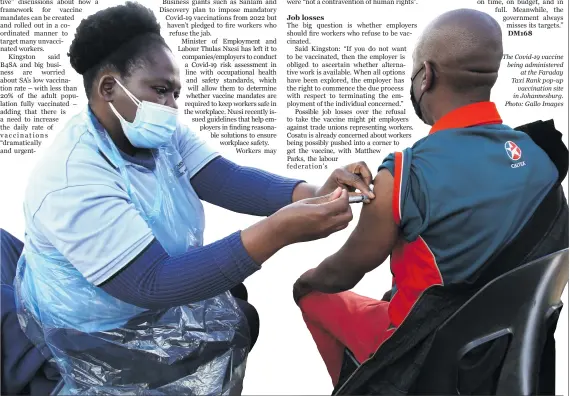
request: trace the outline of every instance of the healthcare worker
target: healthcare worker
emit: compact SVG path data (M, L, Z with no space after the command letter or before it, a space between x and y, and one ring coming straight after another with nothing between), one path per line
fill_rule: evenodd
M352 218L347 190L359 189L372 199L370 170L361 162L335 171L322 187L237 165L218 155L177 119L177 100L181 89L180 72L173 55L160 34L160 28L152 11L132 2L95 13L80 23L69 51L71 65L82 77L90 105L66 125L32 175L25 197L26 234L24 251L19 262L16 283L20 321L25 332L39 347L49 346L66 384L65 393L239 394L252 338L246 318L229 291L240 284L278 250L293 243L321 238L346 227ZM203 246L204 213L201 200L238 212L268 217L219 241Z

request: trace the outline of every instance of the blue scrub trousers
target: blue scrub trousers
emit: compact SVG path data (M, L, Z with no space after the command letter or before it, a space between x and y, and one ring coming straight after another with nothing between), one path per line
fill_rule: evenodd
M23 248L23 243L5 230L0 229L1 300L1 320L2 366L1 389L3 395L49 395L60 378L60 374L55 367L47 363L46 359L27 337L21 329L17 317L13 284L18 260Z

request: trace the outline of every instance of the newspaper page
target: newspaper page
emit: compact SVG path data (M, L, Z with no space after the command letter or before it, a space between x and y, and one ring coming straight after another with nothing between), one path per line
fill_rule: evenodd
M430 21L447 11L466 7L490 14L502 27L503 57L492 97L505 124L513 127L539 120L553 119L568 145L568 2L561 0L282 0L138 0L153 10L162 28L161 32L178 63L182 88L177 101L181 121L219 153L235 163L322 185L334 169L363 160L374 174L386 156L409 147L427 135L430 127L417 118L410 101L412 54L420 34ZM22 207L28 182L37 164L70 119L87 107L82 77L71 68L68 53L78 25L88 15L123 2L112 0L0 0L0 227L22 240L26 231ZM326 368L290 292L298 277L340 248L357 225L362 205L351 205L354 219L347 228L320 240L288 246L269 259L262 270L245 280L250 300L260 316L260 336L247 361L243 395L290 394L330 394L333 388ZM258 217L235 213L204 202L206 223L204 245L258 222ZM568 288L561 297L564 304L556 332L556 395L568 394ZM392 275L387 261L358 282L354 292L379 300L391 287ZM567 180L563 189L568 194Z

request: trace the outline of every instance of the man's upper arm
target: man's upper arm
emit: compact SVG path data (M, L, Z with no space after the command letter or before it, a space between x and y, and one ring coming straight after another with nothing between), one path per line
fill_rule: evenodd
M87 280L97 285L103 282L126 265L140 253L154 238L151 230L130 201L127 194L119 188L101 184L91 184L66 187L48 194L33 217L34 225L64 258L77 268Z
M399 229L393 216L392 206L393 178L390 172L386 169L382 169L374 180L374 191L376 198L369 203L363 206L357 226L345 244L338 253L340 257L338 261L348 272L352 272L356 276L361 276L379 266L390 254L399 237Z

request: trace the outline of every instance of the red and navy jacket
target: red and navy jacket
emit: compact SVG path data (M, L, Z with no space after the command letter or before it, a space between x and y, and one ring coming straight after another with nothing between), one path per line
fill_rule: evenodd
M504 125L494 103L490 102L479 102L459 108L445 115L431 129L429 135L415 143L412 147L389 155L380 167L388 169L394 177L393 216L400 228L401 238L391 255L390 265L393 276L393 290L388 313L394 328L400 325L424 290L433 285L447 285L465 280L490 259L492 255L516 236L557 180L558 171L545 152L526 134Z

